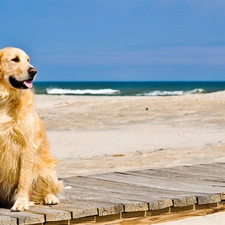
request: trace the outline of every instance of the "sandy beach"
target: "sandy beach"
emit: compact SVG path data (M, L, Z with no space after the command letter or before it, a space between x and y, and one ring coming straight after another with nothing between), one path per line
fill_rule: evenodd
M218 93L187 95L185 96L161 97L91 97L36 95L36 108L41 118L45 124L51 145L52 154L56 156L60 161L58 169L59 177L63 177L75 175L83 175L113 171L123 171L133 169L153 168L162 167L170 167L180 165L189 165L201 163L220 162L225 162L225 156L224 152L225 146L225 119L224 115L225 105L225 92L216 92Z
M58 168L59 177L66 177L76 175L83 175L101 173L116 171L139 170L148 168L171 167L181 165L190 165L202 163L221 162L225 162L225 119L224 115L225 107L225 92L218 92L214 93L178 96L156 97L112 97L64 96L36 95L36 108L41 118L45 124L51 145L52 154L57 157L60 161Z

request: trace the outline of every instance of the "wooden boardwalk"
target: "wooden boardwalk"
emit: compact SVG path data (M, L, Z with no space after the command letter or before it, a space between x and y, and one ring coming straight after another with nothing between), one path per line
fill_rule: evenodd
M45 224L47 225L58 224L62 225L67 224L80 224L78 223L93 224L98 223L105 224L109 223L104 221L114 221L109 224L120 224L120 221L131 221L123 224L138 224L137 222L131 223L132 219L143 218L149 222L144 224L151 224L158 221L157 216L167 215L180 212L193 215L197 212L204 210L209 213L216 211L225 210L225 178L224 174L225 168L225 163L217 163L213 164L208 164L159 169L153 169L137 171L119 172L96 175L64 178L65 190L61 197L61 204L53 206L32 206L29 211L23 212L12 212L8 209L0 209L0 225L35 224Z

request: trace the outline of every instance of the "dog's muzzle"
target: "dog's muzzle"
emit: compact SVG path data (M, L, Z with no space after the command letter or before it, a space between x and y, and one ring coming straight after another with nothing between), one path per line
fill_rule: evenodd
M37 71L34 67L30 67L27 71L28 75L28 78L24 80L21 81L16 79L14 76L10 76L9 79L10 82L13 87L19 89L25 89L32 88L33 86L33 81L35 76L37 72Z

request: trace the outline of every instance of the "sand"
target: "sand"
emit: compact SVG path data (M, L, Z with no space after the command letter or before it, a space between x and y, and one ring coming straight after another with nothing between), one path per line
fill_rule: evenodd
M52 154L59 158L60 162L58 169L58 173L60 177L65 177L75 175L83 175L113 171L124 171L132 169L154 168L161 167L171 167L179 165L190 165L202 163L221 162L225 162L225 118L224 114L225 110L225 92L219 92L215 93L167 97L97 97L36 95L36 108L41 118L45 124L51 145Z
M66 177L76 175L84 175L116 171L139 170L147 168L154 168L171 167L181 165L192 165L202 163L225 162L225 118L224 114L225 110L225 92L216 92L216 93L179 96L157 97L109 97L77 96L60 96L36 95L36 108L41 118L45 124L51 145L51 151L60 161L58 168L59 177Z
M175 221L167 222L163 223L159 223L156 225L197 225L195 224L202 225L224 225L225 218L225 214L224 212L221 212L217 213L205 216L201 216L189 218L184 219Z

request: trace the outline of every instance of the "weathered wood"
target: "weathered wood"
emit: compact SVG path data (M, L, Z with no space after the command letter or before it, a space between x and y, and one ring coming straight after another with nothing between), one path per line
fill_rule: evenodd
M221 198L221 195L217 194L212 195L214 194L210 195L202 196L200 196L197 198L198 202L198 204L202 205L203 204L207 204L220 202Z
M71 187L71 191L73 188L73 192L75 192L79 195L80 192L84 192L85 189L85 196L82 196L82 199L86 199L86 200L91 198L93 203L94 201L100 200L103 202L110 202L115 204L119 204L120 203L124 205L125 209L125 211L128 210L129 212L133 210L134 211L141 211L144 209L148 209L148 201L158 200L154 196L150 196L148 190L148 193L138 192L138 190L129 190L129 188L125 187L125 191L119 184L111 186L112 183L108 184L107 182L103 182L105 183L105 188L100 189L99 187L98 189L98 183L102 183L98 181L97 180L85 183L85 185L80 185L80 184L76 182L76 180L80 180L80 178L77 179L73 179L73 183L72 181L64 180L64 183L69 184ZM76 186L80 186L79 188ZM71 195L70 200L72 197ZM96 185L93 184L96 183Z
M122 207L121 206L121 201L119 201L115 202L115 199L111 199L110 197L94 196L93 194L93 198L91 195L87 195L81 200L82 199L78 199L82 206L83 202L87 205L87 208L86 209L81 207L79 208L78 209L79 205L76 205L77 200L76 198L72 198L68 199L69 201L68 203L66 198L62 202L66 204L74 204L78 207L74 209L71 209L73 214L73 218L80 218L80 215L84 214L82 213L96 212L97 210L97 216L98 214L99 216L99 212L106 211L109 213L116 211L117 213L122 212L124 211ZM85 210L87 209L88 211ZM92 213L95 214L96 214L96 213Z
M225 168L225 164L223 163L212 163L210 164L199 164L191 166L189 167L202 168L207 169L207 171L223 171Z
M182 177L187 177L188 179L188 176L194 177L200 179L209 178L218 177L221 179L219 180L224 179L221 175L224 171L225 168L223 167L211 166L206 165L202 164L204 165L186 166L180 167L176 167L164 169L159 169L158 172L165 173L165 170L174 174L178 174L179 177L179 175Z
M174 177L174 174L170 172L166 171L164 171L160 173L156 170L146 170L142 171L128 172L126 174L133 176L137 176L147 180L149 179L154 180L161 182L167 183L171 183L171 180L174 180L174 184L177 186L174 188L179 188L184 189L183 187L184 185L188 188L189 186L192 187L197 184L198 191L199 189L201 193L204 189L207 185L207 190L211 190L213 187L213 190L217 192L222 190L225 186L223 182L219 183L212 180L207 179L203 180L199 178L205 177L201 174L198 178L192 176L192 175L189 171L188 176L178 176ZM192 189L187 189L190 191ZM204 175L207 176L209 175Z
M129 183L130 184L114 181L109 181L103 178L104 179L97 179L90 177L71 177L73 178L68 178L64 179L64 183L67 185L72 185L71 187L72 189L72 186L79 187L83 189L89 188L90 189L97 190L106 191L110 193L119 193L124 195L122 196L129 194L127 193L132 193L132 197L134 192L136 197L137 196L148 196L151 192L151 196L162 196L162 197L166 196L167 197L175 195L173 194L184 195L188 193L184 190L176 191L164 189L161 187L157 188L148 186L147 187L140 184L134 183L135 184ZM189 191L188 194L190 193Z
M183 207L193 205L197 203L197 201L196 197L185 197L187 198L183 198L175 199L173 201L173 206L176 207Z
M17 219L16 218L12 218L8 216L0 216L0 225L17 225Z
M155 188L173 191L182 191L194 193L221 193L224 189L224 187L220 187L220 186L216 187L212 186L206 187L208 186L194 185L190 183L192 182L178 181L176 179L170 180L172 179L163 179L160 177L152 177L150 178L131 175L124 173L110 173L108 174L95 175L89 177L101 180L114 181L122 183L131 184L136 184L138 183L139 185L151 188Z
M208 173L206 173L206 168L198 167L191 167L193 168L186 167L186 169L178 167L174 167L176 168L169 168L163 169L151 170L135 171L127 172L127 174L132 174L142 176L154 177L158 177L170 179L174 179L178 181L183 180L184 182L184 178L187 181L191 180L193 182L191 183L200 182L210 182L214 184L216 184L212 178L216 178L216 177L220 178L220 182L221 180L221 171L208 171ZM221 184L222 186L222 181Z
M73 185L78 186L84 188L88 187L93 189L102 190L106 190L110 192L115 192L118 198L122 193L122 199L130 199L127 193L134 193L137 198L144 201L149 203L154 204L154 210L157 205L161 206L157 209L162 209L162 204L158 204L157 201L153 202L156 198L159 202L163 202L160 199L166 200L166 198L173 198L176 197L175 202L181 201L180 202L180 207L189 204L194 204L196 201L190 201L191 198L186 195L195 194L197 193L188 193L184 191L174 191L156 188L151 188L139 185L129 184L129 185L122 183L115 182L96 179L92 179L83 177L75 177L73 178L65 179L64 182L69 185ZM138 203L136 206L132 205L133 211L141 211L146 208L146 203ZM125 212L131 212L131 208L129 204L125 204ZM171 199L170 199L170 205L166 203L164 207L172 206ZM132 194L132 198L134 201L134 195ZM167 202L169 201L168 200L164 202ZM178 203L175 204L178 206ZM202 193L198 193L199 195ZM187 196L187 200L185 197ZM129 211L127 211L128 209L129 207ZM141 208L140 205L141 204Z
M124 204L125 212L132 212L139 211L148 210L148 202L150 205L154 205L154 209L161 209L172 205L172 199L167 199L169 195L165 194L162 196L158 194L158 189L154 192L150 189L146 189L146 191L137 186L118 184L111 182L102 182L98 180L90 180L89 178L90 184L86 178L85 186L81 185L82 191L85 190L90 189L93 200L100 199L103 201L104 199L108 202L110 201ZM73 179L73 182L68 180L64 180L65 183L71 185L71 190L75 186L81 186L77 182L76 184L76 180L80 180L81 178ZM99 189L99 183L103 184L105 188L100 189L100 193L98 193ZM75 192L77 193L76 188L75 188ZM87 199L88 195L84 198ZM158 208L155 207L158 206Z
M126 218L138 216L154 216L164 212L170 213L196 209L197 210L202 210L208 207L217 207L219 202L225 199L225 178L223 174L225 170L225 163L210 164L157 169L152 169L137 171L120 172L78 177L63 178L64 184L71 187L66 189L60 200L60 204L52 206L32 206L27 212L12 212L7 209L0 209L0 225L44 224L54 225L61 224L73 224L86 221L91 223L95 221L100 222L115 219Z
M84 202L86 201L79 202L81 201L77 201L73 204L67 204L61 203L57 205L51 206L54 208L61 210L70 212L72 214L72 218L75 219L81 218L94 216L98 215L98 210L97 205L93 206L90 204Z
M67 211L63 210L56 209L49 206L32 206L31 208L30 206L29 212L33 212L32 213L45 215L45 221L55 221L70 220L71 218L71 213Z
M101 198L95 198L88 196L90 197L87 197L82 200L78 200L76 199L70 198L68 203L65 198L62 202L70 205L72 206L64 208L64 203L62 208L60 207L61 203L59 206L52 206L55 207L59 207L71 212L72 214L72 218L75 219L80 218L84 215L92 216L95 215L103 216L103 214L106 215L111 215L111 214L124 212L124 209L122 204L118 200L118 203L112 202L110 197L106 198L107 197Z
M149 203L149 210L157 210L167 208L173 205L172 200L170 199L166 199L164 200L160 200L152 202Z
M92 196L96 195L96 191L98 191L98 183L102 183L103 186L104 184L104 189L100 189L101 193L101 197L97 195L97 199L99 199L103 200L102 195L105 196L106 201L110 202L110 200L118 202L118 200L123 204L125 208L125 212L130 212L147 210L148 208L148 202L149 204L150 209L155 210L165 208L172 206L172 200L167 198L169 194L162 193L162 190L159 194L159 189L157 189L153 193L151 189L147 188L148 191L142 191L144 190L139 187L130 185L116 184L112 183L114 182L102 182L98 180L91 180L91 183L87 182L88 181L84 182L85 186L81 185L82 189L82 191L88 188L88 189L92 187L96 187L97 185L97 189L93 188L94 190L94 194L92 190L91 192L92 198L96 199ZM71 186L72 184L71 189L73 189L73 184L74 186L78 186L80 185L74 181L79 180L82 178L77 178L79 179L73 179L73 182L70 181L69 183ZM107 191L104 195L102 190L106 189L107 187ZM109 198L108 196L114 194L115 192L114 198L110 197L110 199ZM135 202L135 200L140 200L144 202ZM68 180L63 181L68 184ZM133 194L128 195L127 192L131 193ZM183 199L186 197L182 196L181 198ZM129 202L124 201L129 199ZM76 189L75 192L77 193ZM175 192L174 197L176 194ZM87 199L87 195L86 198L84 199ZM188 200L185 201L188 202ZM123 188L124 185L124 190ZM170 195L171 197L171 192Z
M45 222L44 215L40 214L36 214L28 212L11 212L10 210L1 208L0 210L0 214L6 216L13 217L11 218L16 218L18 222L18 224L37 224Z
M124 211L123 206L124 205L120 204L114 207L104 207L98 208L98 215L101 216L111 215L118 214Z
M149 207L148 203L143 203L143 202L141 203L133 203L124 205L124 210L125 208L124 212L132 212L141 211L145 211L149 209Z

